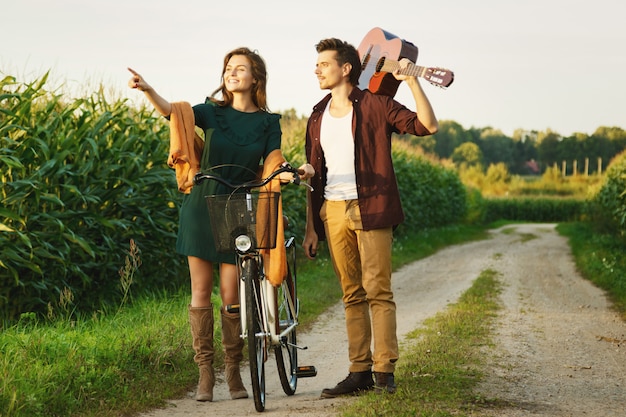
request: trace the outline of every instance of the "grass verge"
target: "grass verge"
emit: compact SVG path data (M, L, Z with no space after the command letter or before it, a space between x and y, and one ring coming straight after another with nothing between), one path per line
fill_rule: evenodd
M617 310L626 320L626 256L626 242L613 234L600 232L591 222L576 222L559 224L557 230L568 238L577 268L584 277L606 292Z
M4 331L0 336L0 416L93 416L122 415L163 404L164 398L181 396L190 386L197 373L193 368L193 356L189 346L191 339L184 311L187 297L181 294L141 299L132 306L113 313L97 313L92 316L51 322L38 322L28 315L23 315L19 324Z
M462 295L457 303L450 306L444 311L425 321L424 326L411 333L402 348L403 361L399 363L395 373L398 390L394 395L369 393L360 397L342 408L341 415L345 417L391 416L398 417L422 417L465 416L482 401L474 394L474 389L481 378L482 348L491 343L490 328L499 307L497 300L501 287L495 271L487 270L482 272L469 289Z

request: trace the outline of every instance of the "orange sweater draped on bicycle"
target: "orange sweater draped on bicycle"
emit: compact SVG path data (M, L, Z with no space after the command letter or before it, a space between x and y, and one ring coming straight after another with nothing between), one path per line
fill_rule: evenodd
M277 226L276 246L274 249L262 250L263 257L266 276L272 285L276 287L282 283L287 274L286 254L284 234L284 226L282 206L282 199L280 195L278 201ZM262 171L262 178L267 178L270 174L278 169L286 161L279 149L273 151L265 158ZM280 180L277 177L265 186L262 191L275 192L280 194L281 188ZM260 206L257 210L261 210Z

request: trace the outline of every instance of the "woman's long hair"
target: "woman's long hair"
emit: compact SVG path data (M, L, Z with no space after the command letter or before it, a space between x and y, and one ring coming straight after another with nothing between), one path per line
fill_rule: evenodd
M267 104L266 88L267 82L267 74L265 62L257 52L245 47L241 47L231 51L224 57L224 61L221 78L221 85L211 94L210 99L218 103L222 106L228 106L232 104L233 100L233 94L226 89L224 81L224 74L229 61L235 55L245 56L250 61L253 78L257 81L252 86L252 99L255 105L260 109L264 111L269 111ZM221 92L222 100L215 99L215 95Z

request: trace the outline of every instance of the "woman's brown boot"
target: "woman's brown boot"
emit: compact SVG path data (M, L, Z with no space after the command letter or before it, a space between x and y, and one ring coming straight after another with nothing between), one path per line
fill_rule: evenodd
M242 382L239 365L243 358L243 353L244 341L240 336L241 330L240 315L228 312L221 308L222 334L222 342L224 349L225 377L229 387L230 394L232 399L237 399L248 398L248 394Z
M191 332L193 340L193 347L195 352L194 359L198 366L199 370L199 379L195 399L198 401L213 401L213 391L215 380L213 365L214 350L213 341L213 332L214 324L213 305L206 307L188 307Z

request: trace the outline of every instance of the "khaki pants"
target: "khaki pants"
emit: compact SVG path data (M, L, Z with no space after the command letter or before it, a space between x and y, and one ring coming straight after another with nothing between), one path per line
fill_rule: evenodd
M398 345L396 331L396 308L391 287L391 253L393 236L391 228L363 231L358 201L348 201L326 201L319 214L324 223L329 247L334 268L342 288L349 349L350 372L359 372L371 370L378 372L394 372L396 362L398 358ZM371 348L372 336L374 342L372 354Z

